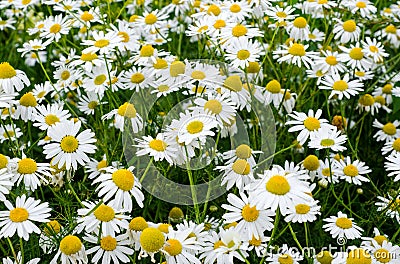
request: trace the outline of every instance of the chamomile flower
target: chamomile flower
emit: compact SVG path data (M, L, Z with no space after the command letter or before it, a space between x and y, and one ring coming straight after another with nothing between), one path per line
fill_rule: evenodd
M141 185L139 181L135 176L132 171L134 167L130 167L127 169L118 169L111 166L103 169L101 174L94 180L92 184L100 183L96 189L98 197L102 197L104 202L110 201L110 205L114 207L118 210L123 209L129 212L131 212L133 208L131 195L135 198L135 200L140 207L143 207L144 196L140 189L141 189Z
M158 228L152 227L147 227L141 232L140 237L140 244L141 248L138 259L140 260L143 256L144 257L150 256L153 263L155 262L154 255L162 249L165 244L165 240L166 240L165 236Z
M341 135L341 131L338 131L336 126L334 126L330 128L322 128L311 134L310 135L310 140L308 144L309 147L312 148L320 150L320 149L324 149L328 148L336 152L340 152L347 149L345 146L341 146L347 141L347 136L345 135Z
M381 63L384 61L384 57L388 57L389 55L390 54L386 53L384 48L382 44L375 39L370 39L372 38L368 37L365 39L366 40L361 42L363 47L362 52L368 57L372 58L372 60L376 63Z
M377 10L377 9L374 5L374 4L367 0L351 0L353 1L349 1L346 3L345 4L353 14L358 13L360 13L361 17L366 18L372 19Z
M15 261L12 261L9 257L5 258L3 258L3 264L18 264L22 263L22 257L21 252L20 250L17 254L17 257ZM27 264L37 264L41 261L40 258L35 258L25 262Z
M226 185L227 190L231 189L235 185L241 193L243 192L245 187L249 185L250 183L254 181L253 169L249 162L244 159L237 159L237 160L227 165L223 166L217 166L217 170L223 171L221 185L222 186Z
M216 117L217 121L219 121L222 125L222 122L228 123L232 121L236 114L236 107L234 103L228 98L227 94L221 95L218 94L217 96L208 96L207 100L202 98L196 98L194 102L198 108L202 108L205 112L211 115Z
M93 93L98 94L100 98L102 98L104 94L104 93L109 87L110 81L109 77L114 75L116 72L116 70L112 71L111 69L111 65L107 65L103 64L100 66L96 66L92 68L92 72L88 72L86 73L87 77L83 80L82 86L88 94L89 93Z
M374 139L375 137L377 141L384 141L388 142L397 138L400 137L400 129L397 128L400 124L400 123L397 119L393 122L388 122L384 125L381 123L376 119L375 119L372 126L381 129L374 135Z
M229 164L234 163L236 160L241 159L246 160L250 165L250 166L254 167L256 166L256 162L253 155L262 153L262 151L252 150L249 145L246 144L242 144L238 146L233 150L227 151L223 153L223 159Z
M345 21L337 20L337 24L336 22L332 33L334 34L334 38L336 39L340 39L340 42L343 43L353 42L358 40L360 36L361 30L360 28L354 20L347 20Z
M252 204L252 202L245 194L241 192L239 197L231 193L228 196L227 200L230 204L224 204L220 206L228 211L222 217L228 222L238 222L236 229L241 235L244 239L251 240L254 236L257 240L263 235L264 231L273 229L273 219L270 217L275 215L275 213L269 210L261 209L256 206Z
M88 54L93 53L106 54L106 55L113 51L116 46L122 41L122 37L116 32L112 31L105 33L102 31L95 31L92 33L94 40L85 40L80 44L85 46L89 46L82 51L82 53Z
M363 50L363 48L361 48L359 43L356 43L356 45L351 44L349 49L343 46L339 46L339 48L344 52L339 55L339 57L342 62L353 69L365 70L366 71L370 70L373 65L373 63L371 60Z
M58 168L62 168L65 164L67 170L73 169L76 170L79 164L83 165L90 160L86 153L94 153L96 148L93 144L97 140L94 138L94 134L89 128L78 134L81 127L81 121L75 122L71 120L65 122L56 124L48 129L48 135L52 141L44 146L44 154L46 154L46 159L54 158L53 163L58 164Z
M322 79L321 84L317 88L324 90L331 90L331 95L330 93L329 99L330 99L337 95L339 100L341 100L345 97L350 100L350 97L355 95L362 91L364 86L362 83L357 80L351 80L350 82L350 77L348 73L347 73L342 77L338 74L327 75Z
M17 140L19 137L23 135L20 128L7 124L7 125L0 127L0 143L2 143L8 140L13 141Z
M338 216L331 216L328 218L322 220L328 223L324 224L322 228L327 232L331 234L333 238L335 238L340 237L338 238L344 237L351 240L362 237L361 236L361 232L364 230L361 228L355 223L353 218L348 218L347 215L342 213L343 212L338 212Z
M275 21L280 25L285 25L287 24L282 22L284 22L293 20L296 16L295 14L291 14L296 10L293 6L289 5L285 7L284 8L277 5L275 6L272 5L267 7L264 14L271 18Z
M286 222L300 223L307 222L313 222L317 219L317 215L321 215L320 210L321 206L318 205L318 200L315 200L304 203L296 203L289 207L289 212L285 219Z
M373 264L377 264L386 263L393 264L397 263L396 258L397 260L400 255L400 248L398 245L394 245L390 242L386 240L384 240L380 243L379 244L376 240L372 239L371 242L370 246L365 247L369 250L369 251L372 257L372 262Z
M48 178L51 177L49 165L48 163L37 163L33 158L27 158L24 154L22 159L18 158L14 158L13 161L16 165L12 171L14 175L14 182L18 185L23 182L26 190L34 191L43 183L48 183Z
M309 40L310 29L306 19L303 17L298 17L292 22L288 23L286 29L290 37L291 38L295 40L293 41L298 41Z
M22 238L27 242L31 233L35 233L40 234L40 230L32 221L45 223L49 221L48 219L50 216L49 212L51 211L47 202L43 203L42 204L40 200L36 200L32 197L28 197L24 194L16 198L15 208L10 201L6 200L4 204L8 210L4 211L0 211L0 237L12 237L17 233L18 237Z
M90 73L95 66L99 67L105 64L105 62L103 59L99 58L97 54L95 53L90 52L86 53L82 52L83 53L79 56L80 55L73 56L74 60L71 61L69 65L72 66L81 66L85 71Z
M106 102L100 102L100 100L98 94L89 92L87 95L83 95L83 94L80 96L79 101L77 106L80 111L87 115L92 115L95 113L95 109L101 104L103 104Z
M351 246L347 248L346 252L338 252L335 256L334 261L333 259L332 264L344 264L357 262L360 263L373 263L372 261L372 257L369 251L363 248L358 248L355 246Z
M249 62L254 62L258 61L259 56L264 55L261 45L256 41L252 41L246 38L238 38L240 39L235 39L226 47L225 54L225 58L230 61L230 63L233 67L238 68L244 69L245 67L249 66Z
M378 212L383 211L384 211L385 215L390 217L396 219L399 224L400 222L400 196L394 197L393 197L388 194L388 198L387 198L380 196L377 197L379 201L374 204L378 207L377 210Z
M48 106L40 105L36 108L37 110L35 114L34 113L35 118L35 122L33 125L37 127L42 130L46 130L50 127L53 126L58 123L67 121L70 117L70 115L68 111L67 110L63 110L63 105L61 104L54 104L50 105L46 105Z
M77 14L76 14L80 19L79 21L78 19L74 25L74 26L78 27L83 23L86 28L90 28L92 24L96 23L103 24L103 21L101 17L100 16L100 11L99 7L94 7L96 8L91 7L89 10L84 11L80 9L77 10ZM103 18L104 20L106 16L106 14L102 14Z
M320 162L320 166L318 168L316 173L316 177L323 183L327 185L328 181L330 183L338 183L339 181L339 177L337 173L338 167L337 169L337 164L338 163L333 160L329 161L328 159L318 161Z
M137 139L139 145L135 145L138 149L135 155L140 156L147 155L154 158L155 161L160 161L165 160L172 165L174 164L174 158L176 157L176 153L177 149L174 146L173 142L170 142L167 137L165 137L162 133L158 133L155 139L150 136L144 136L143 139Z
M271 264L280 263L287 263L298 264L303 260L303 256L298 251L288 247L287 244L283 244L278 253L274 254L275 253L269 253L267 259L266 257L265 261Z
M16 89L16 91L21 91L25 86L29 86L30 82L27 76L23 71L16 69L7 62L1 62L0 65L0 88L7 93L10 94L14 93Z
M86 253L85 248L79 237L78 237L74 235L67 235L60 241L59 245L58 250L54 257L51 261L50 264L55 264L59 263L58 259L61 258L61 263L70 264L83 263L81 264L88 263L88 259Z
M40 37L48 39L48 41L53 41L57 42L61 39L62 35L65 35L69 33L70 28L71 24L68 16L64 16L64 18L62 14L60 14L54 17L50 17L45 20L43 29L41 33L40 32Z
M226 27L221 28L221 33L219 37L219 41L222 45L224 47L231 44L232 43L234 39L239 40L241 38L251 38L259 36L263 36L261 32L258 28L249 26L244 24L232 23L228 23Z
M386 142L384 146L381 151L382 151L382 155L385 155L389 153L389 154L400 153L400 138L395 138L397 139L391 139L390 141Z
M400 153L394 153L387 157L386 158L385 165L385 170L389 172L388 176L394 176L394 180L392 181L396 182L400 180L400 167L399 163L400 159Z
M259 239L258 239L253 236L248 242L246 241L243 242L243 243L248 250L249 252L254 250L256 253L257 257L263 257L265 254L265 252L268 247L268 243L270 239L270 237L267 237L262 234Z
M127 119L130 120L131 129L133 130L134 134L143 129L143 120L142 118L137 112L134 105L128 102L126 102L123 104L117 109L112 110L111 112L102 116L102 119L109 119L114 118L114 126L118 129L122 131L124 131L124 122L125 118L129 118Z
M372 172L371 171L368 166L366 166L364 162L358 161L360 160L351 161L350 157L346 157L345 160L340 160L337 164L337 171L340 178L345 180L350 183L353 183L357 185L361 185L363 181L364 182L369 182L370 180L366 177L362 175Z
M168 14L163 13L163 11L156 9L151 12L145 11L144 10L143 15L138 17L134 23L136 26L141 28L146 32L156 32L154 31L159 30L162 28L166 25L166 21L168 18Z
M139 67L137 68L133 67L129 70L124 72L124 73L121 79L124 89L134 90L134 91L138 92L142 89L149 88L147 87L153 86L153 79L152 70L148 68L143 68Z
M333 74L337 74L342 73L347 71L347 70L341 61L341 60L338 55L338 52L333 52L329 50L321 50L321 52L323 56L319 57L317 56L314 58L315 62L313 69L320 70L324 73Z
M279 49L275 51L273 51L273 59L277 59L278 63L286 62L289 64L293 64L299 67L299 68L303 65L308 69L310 69L311 65L313 65L313 60L311 59L317 55L317 53L315 52L310 52L306 49L310 46L308 45L304 45L300 43L296 43L290 42L289 45L281 45L281 49Z

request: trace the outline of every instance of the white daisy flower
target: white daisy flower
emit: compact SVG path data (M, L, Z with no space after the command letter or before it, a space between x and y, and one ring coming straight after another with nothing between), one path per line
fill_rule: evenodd
M312 69L320 70L324 73L333 74L337 74L342 73L347 71L346 67L343 64L341 60L338 55L339 53L336 51L333 52L329 50L321 50L322 56L321 57L317 56L314 58L315 64Z
M323 185L327 185L327 183L338 183L339 181L339 177L337 171L338 170L337 166L337 162L335 162L332 158L330 162L328 159L323 160L320 160L320 165L317 170L316 175L317 178L325 184Z
M256 166L256 162L254 158L255 153L256 154L260 154L263 152L261 151L256 151L251 149L249 145L245 144L238 145L234 150L230 150L225 152L222 154L223 158L226 162L228 164L234 163L236 160L243 159L247 161L250 165L251 167L255 167Z
M64 16L64 18L62 14L60 14L54 17L51 16L46 19L41 33L40 32L40 37L43 38L47 38L49 42L50 41L54 41L57 42L61 39L62 35L67 35L69 32L71 24L70 19L68 16Z
M336 126L332 126L328 128L322 128L318 129L315 133L310 134L310 140L308 144L309 147L314 149L318 149L319 150L328 148L336 152L341 152L347 149L345 146L341 146L347 141L347 136L345 135L341 135L341 131L338 131Z
M14 157L13 162L17 165L13 168L12 172L14 175L14 182L18 185L23 182L26 190L35 191L43 183L48 184L48 178L51 178L50 169L48 163L37 163L33 158L27 158L24 154L22 158L23 159L15 158Z
M312 59L319 54L316 52L312 52L306 50L310 46L308 45L302 45L304 44L290 42L289 45L281 45L281 49L274 51L273 52L273 59L277 59L278 63L286 62L289 64L293 64L301 68L302 64L308 69L312 68L311 67L314 63Z
M394 177L393 181L396 182L400 180L400 153L393 153L387 157L385 162L384 165L386 171L389 172L388 176L391 177L393 176Z
M361 236L361 232L364 230L358 226L353 222L354 218L348 218L347 215L342 213L343 212L338 212L338 216L331 216L328 218L322 220L329 223L325 224L324 224L322 228L327 232L329 232L332 236L332 238L335 238L340 237L338 238L344 237L351 240L362 237Z
M303 257L298 250L291 248L289 248L287 244L283 244L280 248L278 253L274 254L275 253L269 253L267 259L266 257L265 261L272 264L279 263L284 263L299 264L303 259Z
M377 210L378 212L382 211L386 214L385 215L390 217L394 219L399 223L400 223L400 196L394 197L393 197L388 194L388 198L386 198L381 196L377 196L377 197L379 201L374 204L378 207Z
M235 39L226 47L225 52L225 58L230 61L230 63L233 67L243 69L249 66L249 62L254 62L258 61L259 56L265 55L264 54L263 50L259 42L255 41L254 42L246 38L238 38L240 39Z
M298 223L313 222L317 219L317 215L321 214L320 210L321 206L318 205L318 200L314 200L305 203L301 203L293 204L295 205L289 207L289 212L285 219L286 222Z
M4 258L3 259L3 264L18 264L22 263L22 257L21 252L20 250L17 254L17 259L14 261L9 258L10 257ZM40 258L35 258L30 260L25 262L27 264L37 264L41 261Z
M53 91L53 87L52 87L50 82L48 81L46 81L43 83L34 84L34 88L32 91L32 92L38 103L41 103L44 99L45 101L45 97L49 92Z
M293 38L295 42L297 40L301 41L305 40L309 40L310 29L306 19L303 17L297 17L294 21L289 23L286 27L287 33L289 34L290 38Z
M111 69L111 65L101 64L103 65L93 67L92 72L88 72L87 71L86 76L83 80L82 86L87 93L93 93L97 94L101 98L103 97L104 93L110 86L110 76L114 76L116 72L116 70L112 71Z
M354 14L358 12L359 14L360 12L361 17L366 18L372 19L377 10L373 3L367 0L351 0L353 1L344 2L343 5L344 5Z
M79 101L77 106L80 111L87 115L92 115L95 113L95 109L101 104L105 104L107 102L100 102L99 95L95 93L87 93L87 95L83 95L83 94L80 96Z
M343 179L350 183L353 183L357 185L361 185L363 181L364 182L369 182L370 180L366 177L362 175L367 174L371 172L371 171L368 166L365 165L365 163L358 160L356 160L352 162L350 157L348 156L343 160L338 160L336 165L338 174L340 179Z
M216 117L217 121L221 124L224 122L229 123L233 120L236 115L236 107L234 103L230 99L227 95L228 94L220 95L219 94L215 96L208 96L207 100L202 98L195 98L194 103L198 107L203 109L206 113Z
M23 135L20 128L16 127L14 126L16 125L10 125L8 124L0 128L0 143L2 143L6 141L7 140L14 141L18 139L19 137Z
M254 236L248 241L244 241L243 243L248 250L249 252L254 250L256 253L257 257L261 258L266 255L265 254L265 253L268 247L268 243L270 239L270 237L267 237L262 234L259 239L255 238Z
M144 11L142 16L139 16L134 23L136 26L140 28L146 32L155 32L155 31L165 27L166 23L166 19L167 20L169 16L162 11L157 9L150 12L146 11Z
M60 242L58 250L54 257L49 264L55 264L59 263L58 259L61 258L61 263L68 264L74 264L78 263L80 264L84 264L88 263L88 259L86 253L85 248L79 237L72 235L66 235Z
M34 115L36 111L37 103L37 101L32 92L28 92L21 96L17 104L17 108L15 112L15 118L19 119L20 117L24 122L30 121L34 121L35 119Z
M238 188L239 192L243 192L245 187L247 186L255 180L254 176L254 172L252 167L249 162L244 159L237 159L237 160L224 166L216 166L216 170L224 171L223 172L221 183L221 186L224 186L226 183L226 189L229 190L235 185Z
M384 125L381 123L376 119L375 119L372 126L381 129L374 135L374 139L375 137L377 141L383 141L388 142L395 139L400 137L400 130L398 127L400 123L397 119L393 122L389 122Z
M76 170L79 164L83 165L90 160L86 153L94 153L97 147L93 144L97 140L94 138L94 134L89 128L78 134L81 127L81 122L79 121L75 123L72 120L56 124L48 129L48 135L51 139L50 143L46 144L43 148L46 155L46 159L53 158L53 163L58 164L58 168L62 168L65 164L67 170L73 169Z
M383 240L382 243L378 243L376 240L372 239L370 246L365 247L368 249L372 257L372 263L375 264L379 264L383 263L394 264L398 262L398 258L400 257L400 248L398 245L394 245L390 242L386 240Z
M170 142L167 137L165 137L162 133L158 133L156 138L149 136L143 136L143 139L135 139L139 143L135 146L139 149L136 153L137 156L147 155L154 158L155 161L161 161L165 159L170 165L173 165L176 154L177 149L173 147L173 142Z
M358 40L360 36L361 32L360 28L354 20L340 21L342 20L337 19L332 32L334 36L335 39L340 39L340 42L343 43L353 42Z
M386 53L384 47L380 41L379 43L377 39L371 39L370 37L366 37L365 41L361 41L363 49L362 52L368 57L372 58L375 63L383 63L384 61L384 57L388 57L389 55L390 54Z
M362 83L357 80L350 81L350 77L348 73L347 73L342 77L338 74L327 75L322 79L321 84L317 88L324 90L330 90L332 91L329 97L331 100L335 95L340 101L345 97L350 100L350 97L355 95L362 91L364 86Z
M99 67L105 64L105 61L101 58L99 58L97 54L93 52L90 52L86 53L82 52L81 56L77 55L72 58L74 59L69 64L69 65L74 67L78 66L82 67L85 71L90 73L95 66Z
M103 31L93 31L92 34L94 40L85 40L80 44L86 46L90 46L86 48L81 52L87 54L99 52L100 55L106 54L106 55L113 51L116 46L121 42L122 38L123 37L119 36L117 32L110 31L105 34Z
M40 229L34 224L31 222L34 221L43 223L49 221L48 219L50 216L49 212L52 210L49 207L47 202L43 203L42 204L40 200L36 200L32 197L28 197L24 194L16 198L15 207L8 200L4 201L4 204L8 210L4 211L0 211L0 237L12 237L17 233L18 237L22 238L28 242L30 233L35 233L40 234Z
M142 89L148 88L152 86L154 81L154 76L150 73L152 73L152 70L148 68L142 68L138 67L138 68L133 67L129 70L124 72L123 77L122 75L121 81L123 84L124 89L131 90L138 92Z
M37 127L42 130L46 130L50 127L55 125L55 124L67 121L70 117L69 111L65 110L63 110L63 104L50 104L46 106L43 105L39 105L36 109L37 110L34 114L35 118L35 122L33 125Z

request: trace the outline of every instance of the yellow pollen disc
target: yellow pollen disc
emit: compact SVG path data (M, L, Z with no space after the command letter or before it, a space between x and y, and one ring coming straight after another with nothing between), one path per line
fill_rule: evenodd
M356 47L352 49L351 50L349 54L350 57L355 60L359 60L363 59L364 53L363 53L361 48L357 47Z
M388 122L388 123L384 125L382 129L385 134L390 135L391 135L391 136L396 134L396 128L394 124L390 122Z
M226 22L224 20L218 19L220 20L216 20L213 26L214 28L219 29L220 29L226 26Z
M94 109L98 106L98 102L96 101L92 101L90 102L89 102L87 106L88 108L93 110Z
M266 184L266 190L271 193L278 195L284 195L289 192L291 188L287 180L284 176L279 175L275 175L271 177Z
M49 30L51 34L52 33L55 34L59 32L61 29L61 25L56 23L57 24L52 25Z
M371 264L372 262L372 258L370 254L365 250L360 248L356 248L358 249L354 249L349 252L346 260L346 264Z
M333 259L333 258L332 254L328 251L323 251L319 252L316 256L316 259L320 262L318 263L325 264L331 264L331 263Z
M374 239L381 247L384 241L388 241L388 240L385 236L381 235L377 235L379 236L375 236Z
M165 243L164 249L170 256L174 256L179 255L182 251L182 245L179 240L175 239L170 239L166 241L166 245Z
M307 117L303 122L304 125L306 129L308 129L310 131L314 131L319 129L320 127L320 121L317 119L313 117Z
M386 101L384 97L382 96L375 96L374 98L375 102L380 103L378 104L385 105L386 103Z
M299 214L307 214L310 210L310 206L306 204L297 204L295 207L296 213Z
M129 18L129 22L131 23L136 21L139 16L137 15L133 15Z
M245 60L249 58L250 56L250 52L247 50L239 50L237 53L237 58L240 60Z
M28 219L29 215L28 211L24 208L17 207L17 208L11 210L10 213L9 217L12 222L14 222L18 223L26 221Z
M230 8L230 11L233 13L237 13L241 11L241 9L240 5L236 4L232 4Z
M60 121L60 120L57 116L53 114L50 114L46 116L45 119L45 123L50 126L51 126Z
M258 73L260 70L260 66L258 62L249 62L249 64L246 69L247 69L247 72L251 74L254 73Z
M60 251L66 255L72 255L77 253L82 248L82 244L80 239L76 236L70 235L68 235L62 239L60 243Z
M181 208L177 207L173 207L170 211L168 217L175 220L181 220L184 216L184 214Z
M94 84L97 85L101 85L105 82L106 78L106 75L105 74L101 74L101 75L96 76L94 80Z
M357 26L356 25L355 21L353 20L348 20L344 22L342 28L343 26L343 30L349 32L353 32L355 31Z
M366 6L367 6L365 2L360 1L356 3L356 6L361 9L362 8L366 8Z
M394 253L390 253L387 249L381 248L374 252L374 255L377 261L379 261L381 263L387 263L391 261L391 254L393 254Z
M144 22L149 25L151 25L157 22L158 19L157 19L156 15L155 15L151 13L149 14L145 17L145 18Z
M255 246L256 247L260 246L262 242L261 239L257 239L253 236L255 235L253 235L251 240L249 240L249 245Z
M201 33L207 30L208 30L208 25L203 25L205 26L201 26L197 31L197 32Z
M205 73L201 71L196 70L192 72L191 76L193 79L200 80L204 79L206 77Z
M30 1L32 0L22 0L22 5L27 5L32 2Z
M392 34L396 34L397 32L397 30L395 26L391 24L392 25L390 25L385 28L386 33Z
M129 42L130 38L128 33L126 32L118 32L118 36L122 37L122 42L126 43Z
M8 164L8 160L5 155L1 154L0 155L0 169L6 168Z
M168 145L167 144L167 143L162 140L158 139L153 139L153 140L149 142L149 146L150 148L159 152L161 152L165 151Z
M242 144L237 147L235 151L235 155L240 159L247 159L251 157L252 152L251 148L247 145L246 144Z
M207 14L214 14L212 15L217 16L221 13L221 9L216 5L214 4L210 6L207 11Z
M161 85L157 87L158 91L161 92L165 92L169 90L169 86L165 85Z
M97 164L96 168L99 172L99 170L104 168L107 167L107 160L103 159L102 161L98 162L98 164Z
M325 60L327 64L331 65L332 66L337 65L338 61L337 63L337 60L335 56L327 56Z
M31 174L37 171L37 165L36 161L30 158L25 158L18 161L18 167L17 172L21 174Z
M159 58L157 58L156 61L157 62L153 64L153 67L156 69L164 69L168 67L168 64L166 60Z
M290 255L286 254L283 254L279 256L278 259L278 263L281 264L293 264L293 259Z
M37 105L37 101L32 92L28 92L21 97L19 101L20 103L20 105L27 107L36 107Z
M323 171L322 172L323 176L328 177L332 176L331 175L331 172L329 168L325 168L321 170Z
M105 39L100 39L102 40L97 40L94 44L94 46L98 48L102 48L108 46L109 44L109 40Z
M288 15L284 12L278 11L277 13L276 11L276 16L280 18L286 18L287 16Z
M148 224L144 218L142 217L136 217L132 219L129 225L129 229L135 231L142 231L147 228L148 228Z
M395 151L400 152L400 138L398 138L395 140L394 141L392 145L392 147ZM1 169L1 165L0 167Z
M339 81L335 81L332 87L333 90L338 91L344 91L348 89L348 85L346 81L342 80L337 80Z
M68 80L68 79L70 76L70 72L67 70L66 70L62 72L60 76L62 80Z
M156 228L155 228L150 227L143 230L140 236L140 242L141 246L146 252L150 252L151 253L159 251L163 246L165 241L165 238L162 232Z
M309 155L304 159L303 164L304 168L305 168L310 171L313 171L318 169L320 165L319 162L318 157L314 155Z
M179 5L183 3L183 2L180 1L182 0L172 0L172 3L175 5Z
M77 139L73 136L70 135L63 137L60 144L61 149L66 153L71 153L75 152L78 148L79 147L79 143Z
M159 230L164 233L166 234L170 232L169 231L168 229L170 225L171 227L171 224L163 223L158 226L158 230Z
M294 27L301 28L305 28L307 26L307 22L305 18L301 17L299 17L295 19L293 23Z
M51 220L53 221L47 222L45 227L44 232L49 236L53 234L58 234L60 232L61 228L61 227L60 223L56 220Z
M232 35L235 37L239 37L243 36L247 34L247 28L244 26L239 24L239 25L234 26L232 29Z
M232 170L236 173L242 175L248 175L250 173L251 169L250 165L246 160L242 159L238 159L238 160L234 162L232 166Z
M281 89L281 87L280 83L276 80L271 80L266 86L266 90L270 92L275 94L280 93Z
M134 185L134 176L132 172L126 169L120 169L112 173L112 180L118 188L124 191L130 191Z
M144 81L145 80L145 76L141 73L135 73L131 75L130 81L133 83L138 84Z
M332 139L322 139L320 143L320 145L325 147L329 147L335 144L335 141Z
M185 73L185 69L186 65L183 62L179 61L175 61L171 63L170 70L170 74L172 77L176 77L180 75Z
M304 56L306 53L303 45L302 44L294 43L288 50L289 54L293 55L294 56Z
M40 91L42 92L38 93L37 97L39 98L43 98L46 94L46 91Z
M8 79L13 77L17 74L15 69L7 62L2 62L4 63L0 63L0 79Z
M209 111L214 114L220 114L222 111L222 105L219 101L215 99L211 99L206 102L204 106L204 109Z
M91 61L98 58L98 56L94 53L82 53L81 57L79 58L83 61Z
M101 204L93 213L95 217L99 220L103 222L108 222L114 219L115 215L114 209L112 207L102 204Z
M375 46L369 46L369 50L374 53L376 53L380 50Z
M348 165L344 167L343 171L346 176L353 177L357 176L359 172L358 171L357 167L351 164L349 165Z
M38 58L36 54L35 53L31 53L30 57L33 59L37 59Z
M242 208L242 210L241 214L243 219L247 222L253 222L257 220L259 216L259 212L256 208L256 206L250 207L249 203Z
M110 236L105 236L107 237L103 237L100 241L100 246L103 250L108 251L112 251L116 249L117 245L117 241L114 237Z
M351 220L347 218L341 217L342 218L337 218L336 223L336 225L340 228L344 229L348 229L352 227L352 222Z
M385 85L384 85L382 89L382 93L387 94L391 94L392 92L393 85L391 84L387 84Z
M135 118L137 113L135 108L133 104L126 102L124 104L119 107L117 113L121 116L123 116L129 118Z
M214 245L214 250L217 249L222 246L226 247L226 245L220 240L219 240L215 242Z
M86 22L90 21L94 19L94 16L90 13L88 11L84 11L81 15L81 19Z
M14 137L15 134L14 131L10 130L3 133L3 135L4 138L9 138Z
M142 47L140 51L140 56L143 57L148 57L153 56L154 52L155 49L151 46L153 45L146 45Z
M375 102L374 97L369 94L364 94L366 95L361 96L359 100L359 103L364 106L370 106L374 104Z
M236 75L231 75L233 76L229 76L224 82L223 86L228 89L232 91L237 92L241 91L243 87L243 84L240 78L240 76Z
M204 130L203 129L204 125L203 122L195 120L196 121L192 121L186 126L186 130L191 134L194 134L199 133Z

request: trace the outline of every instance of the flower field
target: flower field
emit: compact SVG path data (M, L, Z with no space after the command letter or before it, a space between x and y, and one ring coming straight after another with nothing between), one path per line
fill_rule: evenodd
M136 263L189 264L269 263L284 264L364 264L400 264L400 2L357 0L296 0L286 1L264 0L154 0L104 1L82 0L0 0L0 259L5 264Z

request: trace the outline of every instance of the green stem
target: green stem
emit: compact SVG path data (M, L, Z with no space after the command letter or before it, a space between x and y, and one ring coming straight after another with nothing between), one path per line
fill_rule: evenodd
M6 239L10 247L12 254L13 255L15 259L17 264L21 264L23 263L19 263L18 259L11 241L9 237L6 238Z
M72 186L70 180L69 182L69 179L67 184L71 191L73 195L82 207L84 207L84 206L82 202L76 193L73 187Z
M303 249L297 238L297 237L292 228L290 224L290 223L289 221L288 225L291 232L293 238L297 245L300 249L301 250L303 251Z

